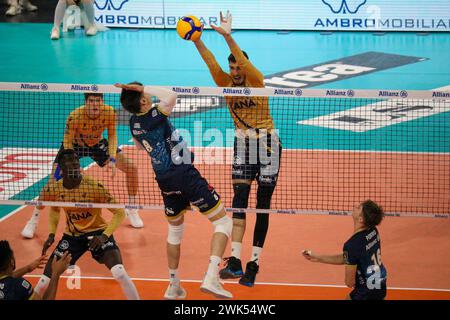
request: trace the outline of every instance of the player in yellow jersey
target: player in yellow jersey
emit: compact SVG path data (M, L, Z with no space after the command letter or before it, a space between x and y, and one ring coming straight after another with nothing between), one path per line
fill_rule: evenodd
M274 126L267 97L226 97L226 101L236 129L234 145L234 158L232 172L232 177L234 194L233 201L233 208L247 208L252 181L256 179L258 184L256 209L269 209L272 197L278 178L282 147ZM247 54L241 50L231 35L232 16L228 13L225 17L220 13L221 23L220 27L212 26L214 30L224 37L231 51L228 58L229 68L229 73L224 72L213 55L207 48L201 39L193 42L207 65L216 84L222 87L264 87L264 78L262 74L250 61ZM254 285L256 275L259 269L259 259L267 234L269 222L269 215L264 213L257 213L257 217L254 231L252 256L246 267L244 275L240 258L241 254L242 241L246 228L245 212L235 212L233 216L232 251L232 256L227 259L227 266L219 273L223 279L232 278L240 278L239 283L250 287Z
M125 217L124 209L108 209L114 214L109 224L102 217L101 208L94 208L64 207L67 225L62 238L57 245L50 258L51 261L54 256L61 257L68 251L72 257L70 264L74 265L85 252L89 250L93 258L100 263L106 265L121 286L127 299L134 300L140 299L138 293L133 283L124 268L120 251L113 236L113 232L117 229ZM104 203L117 203L106 188L99 182L80 173L80 165L78 156L72 148L61 151L58 159L63 178L58 181L53 180L45 187L40 196L41 201ZM47 249L53 244L60 214L60 207L51 207L49 217L49 236L44 245L42 254L46 253ZM35 291L39 294L46 288L50 281L51 264L47 263L44 272L37 285Z
M128 195L130 204L134 204L138 189L138 172L136 166L126 157L121 152L117 147L116 120L116 114L113 108L104 104L103 93L85 93L85 105L78 108L71 112L67 119L63 142L55 161L50 179L60 179L59 168L56 163L62 150L67 149L74 149L80 158L85 157L90 157L101 167L109 165L112 170L113 179L117 168L126 174ZM40 208L35 208L31 218L27 223L22 232L22 236L26 238L33 238L40 214ZM136 210L127 209L126 212L132 226L136 228L143 228L143 223ZM108 130L108 140L102 137L104 130Z

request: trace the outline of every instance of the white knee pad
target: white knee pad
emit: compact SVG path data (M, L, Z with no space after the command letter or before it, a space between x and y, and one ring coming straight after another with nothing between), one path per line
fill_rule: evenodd
M212 223L215 227L214 233L219 232L223 233L229 237L231 236L233 224L232 219L226 215L225 216L217 220L212 222Z
M123 265L122 264L118 264L114 266L110 269L110 270L113 276L116 280L120 280L124 278L128 277L128 275Z
M184 230L184 223L176 226L174 225L169 224L168 227L168 235L167 242L170 244L175 245L179 245L181 242L183 236Z

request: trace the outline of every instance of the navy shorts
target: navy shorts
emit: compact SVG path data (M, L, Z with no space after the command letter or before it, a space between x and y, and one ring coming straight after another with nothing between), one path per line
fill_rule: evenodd
M81 236L72 236L64 234L62 238L59 242L52 254L49 260L53 259L53 256L61 257L68 250L72 257L70 265L75 265L76 261L87 251L89 250L89 244L90 240L88 237L102 234L104 230L99 230L94 232L88 233ZM91 251L91 255L97 262L102 263L101 260L106 251L115 249L119 250L119 249L112 234L100 249L96 251Z
M260 138L241 138L235 137L234 142L234 151L232 171L232 180L252 180L257 179L258 184L274 187L276 186L281 163L282 144L277 135L269 134Z
M209 185L205 178L203 178L197 169L191 165L178 168L168 176L161 177L157 177L157 181L163 198L165 209L165 213L168 220L175 220L181 216L187 210L191 208L191 205L197 207L202 214L207 215L221 209L220 197L212 186Z

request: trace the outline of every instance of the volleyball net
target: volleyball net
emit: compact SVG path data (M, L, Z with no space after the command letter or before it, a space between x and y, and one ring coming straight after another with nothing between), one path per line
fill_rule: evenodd
M385 210L387 215L404 216L450 217L450 94L449 90L425 91L375 90L304 90L292 88L241 88L169 87L178 94L177 103L169 119L195 156L193 164L218 192L227 210L232 211L233 186L232 181L233 167L249 161L255 166L241 166L239 170L253 170L248 176L255 178L252 186L248 212L304 214L348 215L354 206L367 199L376 200ZM50 84L38 83L0 83L0 205L53 205L77 207L119 207L149 209L163 209L163 203L148 154L135 146L129 128L130 114L122 109L120 103L120 90L112 86L101 85ZM136 167L138 172L138 192L135 203L129 203L129 191L126 174L118 169L114 178L107 166L101 167L90 157L81 158L83 173L101 182L117 200L119 204L60 202L41 202L38 198L41 189L47 184L54 160L63 140L67 119L70 113L85 104L85 93L103 93L103 103L115 109L117 139L121 155ZM270 210L256 210L256 194L258 177L273 164L279 172ZM255 109L262 101L269 105L274 128L270 131L246 129L236 133L234 122L242 115L259 123L269 116ZM235 151L235 136L241 137L248 136L249 159ZM281 158L271 158L268 152L275 136L282 145ZM98 138L89 135L89 128L80 128L87 140ZM94 132L105 124L95 122L90 129ZM103 138L108 139L108 130L104 130Z

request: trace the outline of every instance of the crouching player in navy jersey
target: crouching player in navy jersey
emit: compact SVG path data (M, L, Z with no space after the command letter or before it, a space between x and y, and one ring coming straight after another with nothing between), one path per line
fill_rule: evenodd
M366 200L354 208L352 215L354 222L354 233L344 245L342 253L335 255L321 255L308 250L303 250L303 256L307 259L313 262L317 262L340 265L345 264L345 282L347 286L353 289L348 298L352 300L381 300L385 298L386 294L386 285L387 273L381 259L381 245L380 236L376 226L380 224L384 216L383 209L377 204L370 200Z
M137 146L146 151L151 159L157 182L162 194L165 207L165 213L169 224L168 228L167 251L170 282L164 296L167 299L181 299L186 297L186 291L182 288L178 274L178 268L180 256L180 249L184 228L184 212L189 209L191 204L196 206L202 214L210 220L215 228L212 236L209 267L200 288L203 292L210 293L219 298L232 298L232 294L224 289L219 281L219 265L232 230L232 219L226 215L219 196L192 164L193 154L188 150L185 142L171 123L168 118L176 103L177 94L172 91L164 88L145 87L140 83L134 82L127 85L116 83L116 87L122 88L121 103L124 109L132 113L130 120L130 129L134 140ZM160 102L152 105L152 96L156 96Z

